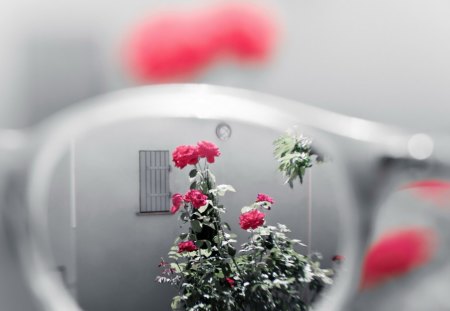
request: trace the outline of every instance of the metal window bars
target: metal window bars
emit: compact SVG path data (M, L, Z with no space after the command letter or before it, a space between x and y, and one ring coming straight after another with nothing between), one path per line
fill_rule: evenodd
M140 150L139 155L140 185L140 208L138 214L161 213L167 213L170 209L170 202L169 175L170 169L169 154L169 150Z

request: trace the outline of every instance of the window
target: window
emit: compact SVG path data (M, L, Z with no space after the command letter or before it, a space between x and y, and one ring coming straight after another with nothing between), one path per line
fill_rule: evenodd
M171 196L169 188L169 174L170 170L169 151L156 151L153 150L149 151L139 151L140 183L140 207L139 214L169 212L170 208L170 198Z

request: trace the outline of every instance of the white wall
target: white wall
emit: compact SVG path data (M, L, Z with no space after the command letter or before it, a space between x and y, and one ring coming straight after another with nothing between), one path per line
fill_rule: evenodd
M81 306L88 311L139 310L168 310L170 299L174 293L168 287L154 282L161 256L166 256L172 242L180 231L176 216L166 215L136 216L139 206L139 150L173 150L177 145L194 143L203 139L214 141L219 145L222 155L212 167L219 183L232 184L239 192L230 194L223 200L228 210L225 219L231 224L233 231L240 234L240 242L244 241L246 234L237 224L241 207L253 202L259 192L268 193L276 199L276 205L268 214L268 222L274 225L278 222L287 224L293 231L292 236L305 241L307 236L307 219L306 215L308 184L296 185L294 190L283 184L283 177L276 171L276 163L272 155L272 142L279 134L269 130L236 123L232 125L233 133L230 141L220 142L215 136L216 121L182 120L157 120L147 119L102 128L77 141L76 146L77 254L77 290ZM313 238L312 249L324 253L324 264L329 265L331 257L336 254L338 245L338 207L334 199L330 163L317 168L314 172L313 221ZM60 195L60 200L53 199L50 209L54 246L61 265L70 259L57 253L61 252L61 240L67 240L62 227L68 224L67 199ZM182 171L174 167L171 174L171 191L184 193L188 188L187 168ZM61 191L60 175L69 178L67 169L62 164L55 180L52 197ZM326 191L328 196L323 196L322 191Z

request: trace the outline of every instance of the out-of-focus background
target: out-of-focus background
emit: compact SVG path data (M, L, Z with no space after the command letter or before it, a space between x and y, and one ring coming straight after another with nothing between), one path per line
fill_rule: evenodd
M270 1L257 1L257 4L267 6L278 18L280 33L272 58L260 66L242 66L234 62L220 62L188 81L225 85L262 91L294 99L332 110L360 117L424 129L448 129L447 115L450 110L449 105L450 59L449 22L450 2L440 0L409 0L349 1L333 0L301 1L294 2ZM5 1L0 12L0 69L0 126L5 127L21 127L34 123L54 111L88 97L135 85L134 81L124 69L121 54L124 40L136 24L159 11L210 6L218 1L103 1L56 1L52 0L30 1Z
M148 84L174 82L207 83L249 89L277 95L349 115L411 128L421 131L450 131L448 119L450 112L450 2L442 0L395 0L237 1L265 8L262 23L268 22L269 31L260 36L251 31L251 23L230 19L203 18L201 27L193 28L180 37L175 37L191 60L198 56L198 70L192 70L189 75L171 77L142 79L130 63L152 65L151 73L167 72L167 55L172 55L175 63L186 65L182 56L164 49L178 28L166 28L155 37L146 23L167 16L184 26L195 20L195 11L208 16L209 9L229 1L122 0L108 1L103 0L29 1L17 0L2 4L0 16L0 128L20 128L32 126L59 110L86 99L120 89ZM355 310L411 309L419 292L429 296L415 310L425 310L434 302L443 308L449 304L443 291L426 292L431 288L446 288L438 272L425 269L405 280L414 284L405 286L404 279L362 293L355 304ZM415 204L417 198L402 192L390 199L382 210L374 242L385 230L406 226L424 225L429 228L446 226L448 212L426 203ZM0 310L32 310L25 288L11 254L1 251L0 277L11 281L0 285ZM207 42L225 49L235 44L247 46L264 44L264 34L271 34L267 56L260 58L247 50L232 50L233 57L215 58L214 48L202 43ZM156 38L162 49L150 50L161 62L145 59L130 59L147 51L149 38ZM446 263L446 248L440 248L436 259L444 272L450 275ZM3 234L0 238L0 249L6 249L7 240ZM152 301L140 295L143 302L140 306L146 306ZM98 300L100 306L115 306L112 299L110 304ZM185 42L201 45L200 52ZM228 32L222 33L218 21L223 23ZM185 13L193 19L185 20L178 18ZM400 299L393 286L407 297ZM98 288L86 287L85 291L99 292ZM380 296L385 306L379 309ZM212 35L211 42L206 41L206 35ZM89 230L85 231L85 238L89 241ZM229 42L229 32L234 39ZM447 243L441 238L441 246ZM162 250L167 246L158 244Z

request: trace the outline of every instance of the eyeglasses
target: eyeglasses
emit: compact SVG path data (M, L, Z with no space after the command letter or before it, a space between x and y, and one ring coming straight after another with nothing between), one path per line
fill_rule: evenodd
M334 113L293 101L250 91L205 85L168 85L147 87L122 91L96 98L59 113L34 128L21 131L4 131L2 137L5 188L4 199L8 226L12 231L23 271L32 292L42 310L81 310L77 298L93 304L88 292L93 290L108 296L120 287L98 288L89 284L108 286L117 281L128 282L146 272L142 267L156 263L163 252L147 250L157 246L169 248L176 225L173 218L142 210L139 201L140 182L138 152L171 150L176 145L206 139L216 140L224 153L229 155L219 172L223 179L230 178L236 180L243 193L254 190L251 184L258 183L279 194L288 208L280 207L276 220L292 222L295 234L306 233L300 223L306 212L302 204L311 204L317 222L328 226L325 234L316 225L312 231L316 239L311 240L319 251L328 238L336 242L336 251L344 253L346 259L332 286L318 306L318 310L348 310L357 292L361 264L372 230L376 213L385 198L402 183L425 178L444 178L449 176L449 159L445 135L418 133ZM314 189L312 179L308 181L309 192L302 189L292 191L282 185L282 179L276 171L276 163L271 162L271 141L286 130L295 126L314 140L314 146L330 159L322 168L314 169ZM118 268L136 268L133 275L117 279L97 272L103 267L113 271ZM127 298L148 294L145 281L124 290L135 292ZM170 188L178 188L182 177L171 171ZM145 164L152 166L169 164L159 161ZM159 299L161 292L155 291L153 299ZM165 207L161 201L152 208ZM330 230L335 220L336 230ZM230 203L239 203L238 198Z

